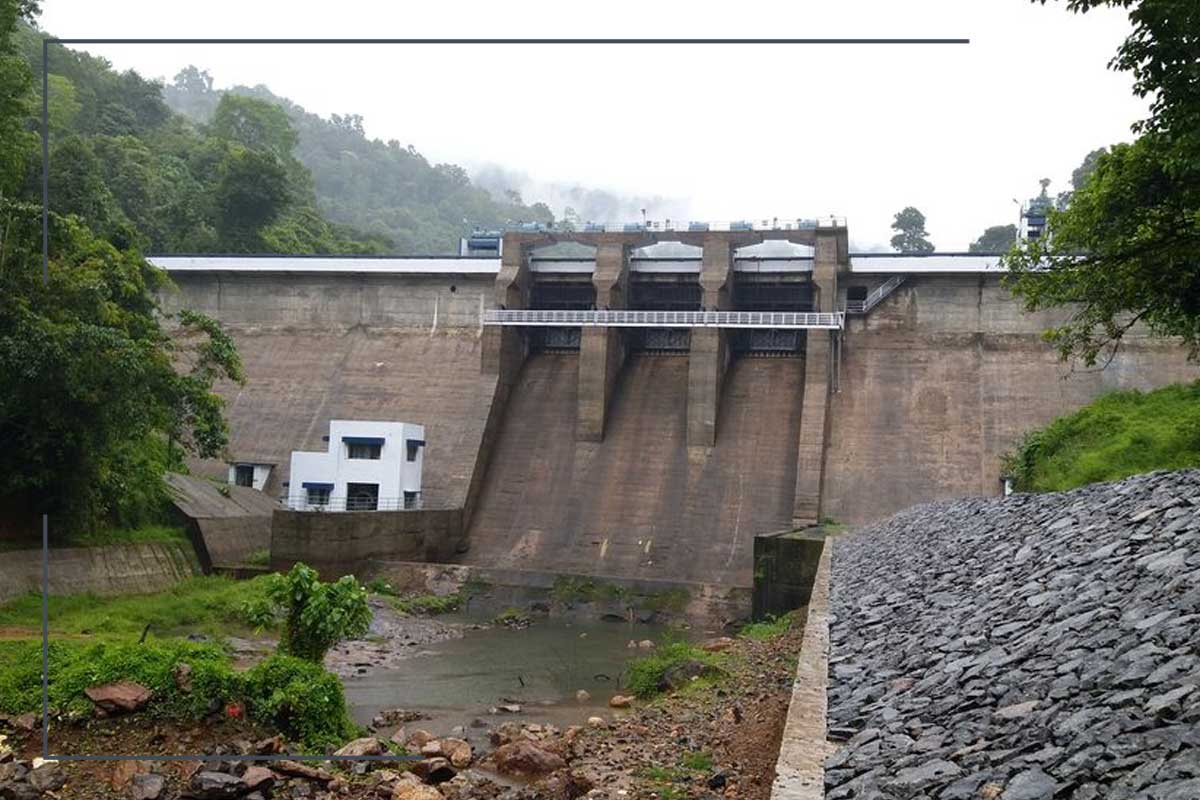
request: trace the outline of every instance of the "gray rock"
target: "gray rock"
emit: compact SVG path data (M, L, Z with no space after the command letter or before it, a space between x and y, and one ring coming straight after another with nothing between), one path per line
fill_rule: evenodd
M162 776L154 773L141 773L134 775L131 784L131 794L132 800L159 800L165 788L165 781Z

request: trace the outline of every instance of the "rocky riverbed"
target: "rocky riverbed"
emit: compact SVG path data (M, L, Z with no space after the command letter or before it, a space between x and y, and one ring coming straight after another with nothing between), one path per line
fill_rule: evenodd
M660 798L737 798L768 799L802 631L802 621L782 635L768 640L720 638L709 642L709 648L724 653L723 678L715 682L682 680L683 689L648 703L608 695L602 700L610 706L581 725L563 726L513 721L518 710L502 706L466 725L444 730L420 712L395 710L377 717L365 738L349 743L339 755L380 757L401 746L414 757L410 761L298 762L288 759L289 744L242 720L221 718L204 723L170 723L137 713L52 726L51 751L78 754L129 752L167 757L184 751L214 753L210 761L44 762L39 761L40 728L33 715L0 722L0 799L12 800L125 798L135 800L312 798L316 800L544 800Z
M826 798L911 798L1019 800L1091 799L1196 800L1200 797L1200 470L1150 474L1064 493L961 500L914 507L885 522L836 540L832 560L832 612L829 710L831 735L848 741L826 764Z

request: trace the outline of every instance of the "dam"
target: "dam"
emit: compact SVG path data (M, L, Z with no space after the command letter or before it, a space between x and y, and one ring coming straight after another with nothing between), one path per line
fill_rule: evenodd
M1196 377L1177 344L1134 334L1105 371L1070 371L1040 336L1056 317L1029 313L1002 287L999 256L974 254L899 255L851 252L843 219L731 224L588 226L586 230L520 229L465 239L461 256L424 257L158 256L150 260L169 273L177 289L163 296L164 309L192 308L218 319L236 340L248 376L245 386L222 386L231 430L228 463L195 463L192 472L221 477L234 463L268 468L264 492L284 493L290 451L320 449L331 419L407 420L426 427L424 507L446 514L421 547L389 558L482 568L631 579L745 589L752 583L754 536L833 520L860 524L931 499L1000 493L1000 457L1026 432L1110 389L1152 387Z

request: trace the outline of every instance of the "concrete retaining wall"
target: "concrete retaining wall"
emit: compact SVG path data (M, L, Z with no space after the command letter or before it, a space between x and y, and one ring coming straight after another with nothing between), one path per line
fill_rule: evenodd
M350 513L303 512L278 509L272 515L271 570L286 571L299 561L316 568L327 581L351 573L364 580L369 562L380 559L388 559L436 562L449 560L461 535L462 509L419 511L387 511Z
M827 739L827 699L829 651L829 614L831 555L832 547L827 544L822 554L807 612L793 690L780 748L770 800L822 800L824 796L824 761L836 749Z
M51 549L49 555L49 590L52 595L91 593L104 595L159 591L199 572L199 567L189 546L183 543L144 543L100 547ZM0 558L0 603L30 592L42 592L43 562L41 549L4 552Z

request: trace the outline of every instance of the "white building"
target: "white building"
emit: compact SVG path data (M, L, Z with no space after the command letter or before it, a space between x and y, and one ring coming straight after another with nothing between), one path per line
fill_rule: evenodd
M297 510L360 511L416 509L421 507L421 479L424 444L424 426L398 422L332 420L330 426L327 452L292 451L287 506Z

